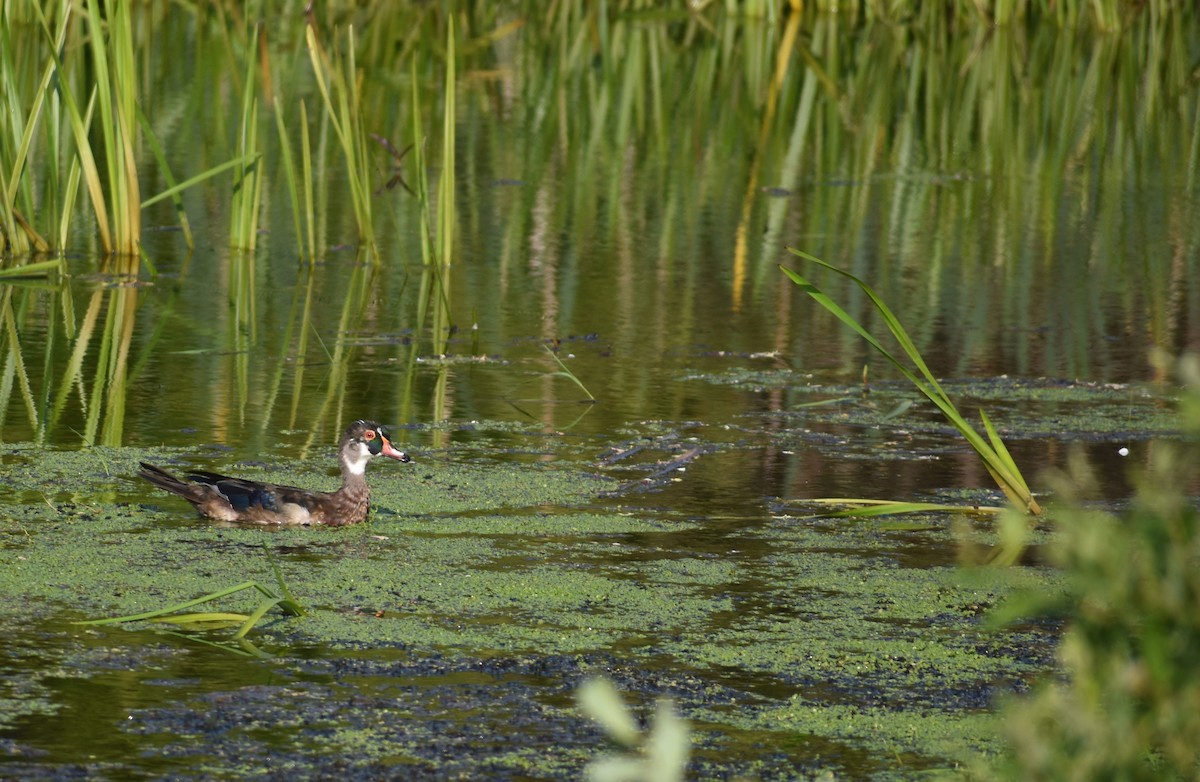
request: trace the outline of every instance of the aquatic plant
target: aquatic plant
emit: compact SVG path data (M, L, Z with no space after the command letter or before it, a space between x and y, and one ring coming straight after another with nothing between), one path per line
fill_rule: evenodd
M237 146L239 163L236 168L230 207L231 218L230 237L231 246L252 252L256 247L263 190L262 157L260 142L258 136L258 86L254 74L254 57L248 56L241 103L241 120L238 131Z
M301 129L300 156L302 164L301 175L297 175L296 166L282 106L277 98L273 100L273 112L275 117L289 200L291 205L298 252L299 257L311 264L316 260L316 250L314 197L312 167L312 153L306 104L302 99L299 104L299 124Z
M681 782L685 777L690 748L690 731L687 723L677 715L673 703L665 698L658 701L649 729L644 732L638 728L637 723L610 679L592 678L584 681L577 689L576 698L580 709L603 729L608 738L626 750L625 754L606 755L592 761L585 769L586 777L593 782Z
M411 112L415 151L416 193L420 215L420 231L423 271L418 302L417 321L423 328L427 322L431 331L432 351L436 354L444 353L450 327L450 281L449 272L453 257L456 216L455 210L456 82L454 25L451 21L447 31L446 68L442 92L444 96L442 132L440 139L442 164L435 202L431 200L427 167L426 146L415 57L411 66Z
M334 130L342 151L360 246L367 250L371 261L378 265L381 261L376 239L372 205L372 190L370 182L369 139L364 127L359 100L358 71L356 63L356 40L354 26L348 26L346 33L345 55L339 55L336 49L332 58L320 44L315 26L310 19L305 28L305 38L318 88L325 107L325 117Z
M37 213L30 178L24 174L35 131L42 119L46 104L53 96L50 86L54 73L54 61L46 63L26 115L18 89L18 52L12 39L12 31L7 23L0 25L0 108L4 121L0 128L0 137L5 143L0 144L0 256L22 256L34 251L45 252L51 245L29 221ZM64 23L60 28L56 40L60 41L65 37L66 27ZM52 144L60 138L60 134L48 132L48 137ZM53 164L57 165L60 155L52 154Z
M271 558L271 564L278 586L278 593L253 580L215 591L194 599L162 608L133 615L78 621L78 625L106 625L151 620L190 629L206 629L226 627L233 625L238 628L230 638L243 649L257 656L261 656L253 646L243 643L247 635L272 608L278 607L285 615L297 617L306 615L306 610L292 594L285 583L277 563ZM178 612L248 590L259 592L263 599L250 614L217 611L184 613Z
M137 71L134 54L131 12L127 0L114 0L106 5L102 14L99 0L87 0L87 22L92 63L95 74L95 99L99 114L99 132L107 177L107 200L100 192L98 171L85 163L84 168L103 240L110 224L113 235L103 244L107 253L137 257L141 235L141 198L136 161L136 148L138 144L136 115ZM81 152L88 146L87 136L83 132L83 122L73 117L73 127L76 131L76 143Z
M30 188L31 154L34 130L46 116L47 167L53 175L49 185L51 215L57 212L60 241L64 243L74 197L81 176L93 205L102 246L106 253L122 251L133 255L140 232L140 219L136 210L139 198L132 154L134 111L133 55L127 3L118 0L109 7L110 17L106 35L96 0L88 1L85 12L95 89L84 112L72 89L70 75L58 52L65 52L72 11L69 1L59 7L57 31L50 30L50 21L39 3L26 9L35 14L47 44L46 61L27 113L17 89L21 81L8 28L4 25L0 74L8 122L3 127L4 138L18 153L4 161L10 169L0 187L0 228L5 236L0 251L10 254L50 251L51 245L29 221L39 210ZM88 135L97 106L101 115L98 135L103 145L109 189L108 199ZM65 172L61 166L67 150L60 118L65 115L75 147L73 162ZM118 211L109 215L110 204ZM114 240L111 225L119 234Z
M1200 610L1200 510L1187 492L1200 468L1200 357L1192 355L1177 364L1187 390L1181 404L1184 442L1149 442L1149 465L1136 477L1137 492L1128 509L1116 514L1085 503L1099 486L1080 452L1073 454L1070 469L1052 480L1059 500L1053 517L1058 534L1048 547L1049 558L1066 573L1068 587L1062 594L1028 593L1007 602L988 617L994 628L1049 615L1067 618L1068 623L1057 652L1063 670L1039 685L1031 697L1011 700L1003 710L1012 753L996 772L998 777L1017 780L1086 779L1123 779L1127 780L1196 779L1200 763Z
M422 268L416 307L416 322L420 329L429 329L430 351L435 355L444 355L453 328L451 316L451 269L457 220L456 207L456 42L455 29L452 19L447 24L444 80L442 89L443 101L443 119L440 137L441 168L435 201L431 199L426 152L427 148L416 56L410 62L410 106L415 174L413 181L417 202ZM449 367L441 364L438 368L432 396L432 419L443 421L448 416ZM406 377L402 392L401 408L406 419L410 417L414 399L418 345L415 341L409 352ZM392 153L399 163L404 153ZM443 435L437 432L434 439L440 441Z
M0 25L0 98L7 120L0 127L0 255L15 256L67 250L76 197L81 184L88 193L103 254L123 257L113 272L135 272L141 252L141 209L164 198L173 198L189 247L192 241L179 192L247 160L241 158L216 166L177 185L160 143L138 105L139 61L143 51L136 46L132 4L124 0L104 4L90 0L79 7L65 0L57 6L30 3L24 24L37 24L42 34L16 48L9 25ZM154 154L169 189L143 201L139 179L139 155L143 142ZM23 93L30 58L39 57L40 79L31 91ZM71 46L71 32L85 38L83 47ZM23 64L15 59L22 53L27 57ZM87 55L86 65L76 55ZM83 25L72 23L81 15ZM35 133L41 127L40 144Z
M1032 515L1040 515L1041 509L998 433L982 408L980 414L986 439L962 415L929 368L907 332L891 310L869 285L850 273L794 248L788 248L792 253L848 278L866 294L912 366L905 363L898 355L887 348L851 315L803 276L786 266L780 266L781 270L806 293L862 337L935 405L979 455L990 475L1014 506Z
M595 397L574 372L570 370L554 350L548 345L543 344L544 348L560 367L560 370L554 373L554 376L565 377L576 385L587 396L590 401L595 401Z

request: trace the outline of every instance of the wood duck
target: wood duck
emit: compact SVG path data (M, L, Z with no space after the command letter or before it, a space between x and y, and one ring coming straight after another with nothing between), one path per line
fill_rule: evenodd
M338 452L343 484L336 492L322 492L240 479L200 470L189 472L184 480L156 466L143 462L138 476L166 491L181 496L195 506L202 516L219 521L269 524L345 526L360 523L368 517L370 490L365 478L366 464L380 454L402 462L411 462L410 456L392 446L383 427L373 421L359 420L348 428L342 438Z

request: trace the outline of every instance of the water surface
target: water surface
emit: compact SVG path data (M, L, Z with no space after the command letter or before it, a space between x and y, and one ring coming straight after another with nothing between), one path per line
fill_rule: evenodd
M467 33L456 87L457 233L449 280L450 333L436 334L417 316L422 274L418 202L400 187L375 194L380 263L359 251L344 173L303 52L303 19L287 17L267 31L282 110L294 129L303 97L318 139L318 259L299 260L272 117L262 118L267 190L256 251L229 248L228 179L186 193L196 246L189 251L168 205L147 208L144 244L153 267L125 276L91 251L71 251L63 279L4 284L6 368L0 398L9 482L3 558L38 575L4 600L14 620L0 665L13 718L0 722L6 777L67 776L75 765L113 776L300 774L488 774L515 779L573 776L603 740L569 709L574 684L591 672L612 675L639 705L670 693L697 727L699 767L712 774L754 770L766 779L829 768L848 777L915 774L998 749L990 703L1050 666L1051 633L1026 629L1000 640L979 635L977 615L1007 592L1054 576L1032 566L976 586L956 580L956 541L944 516L915 531L811 521L799 500L830 495L998 502L985 470L888 364L778 272L794 246L854 271L885 298L966 410L985 405L1029 477L1064 464L1072 444L1084 447L1113 503L1129 497L1127 471L1171 433L1171 388L1150 356L1200 345L1195 84L1184 79L1200 45L1194 24L1140 14L1127 34L1108 37L1041 26L934 33L810 17L796 23L810 62L794 50L776 71L788 26L719 17L714 31L690 17L613 19L604 49L585 36L572 46L532 22L491 42ZM408 472L372 467L379 508L368 532L216 530L130 477L143 457L329 486L335 436L356 417L385 420L418 461ZM152 22L141 101L178 174L228 159L240 99L210 21L175 12ZM264 542L315 617L272 621L256 639L276 660L246 662L183 638L142 631L81 631L64 620L170 603L249 577L269 581ZM413 140L407 65L392 61L403 24L378 11L360 57L365 125L400 146ZM860 292L815 271L812 278L866 323L878 324ZM426 112L440 112L439 59L420 50ZM100 446L96 462L58 470L82 446ZM381 147L372 153L380 186L395 164ZM567 493L536 486L540 478L585 481ZM76 560L92 569L60 579L45 575ZM864 725L890 714L881 745ZM147 162L143 193L164 187ZM438 186L441 160L432 142L430 176ZM60 547L102 541L64 559ZM551 350L587 389L564 378ZM1105 65L1114 89L1090 75Z

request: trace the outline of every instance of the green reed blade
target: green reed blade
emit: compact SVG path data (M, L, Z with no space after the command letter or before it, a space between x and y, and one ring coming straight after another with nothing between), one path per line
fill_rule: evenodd
M867 296L884 319L886 325L909 359L920 370L921 378L872 335L852 316L794 270L781 266L781 270L810 296L863 338L892 364L936 406L978 454L999 487L1013 504L1034 515L1040 514L1040 508L1006 449L1000 451L982 437L959 412L924 361L918 350L899 320L870 286L852 274L794 248L788 248L793 254L832 270L854 282ZM992 429L988 436L999 440ZM991 426L985 417L985 427Z
M1008 468L1008 472L1016 481L1025 494L1031 493L1021 473L1006 446L984 410L980 408L979 413L991 446L1004 465Z
M19 234L17 217L14 213L17 195L22 181L28 181L26 175L26 165L36 130L42 117L46 99L52 92L51 84L55 71L55 64L53 60L48 61L34 95L34 102L25 118L21 117L13 84L15 77L10 51L9 32L6 26L0 33L0 47L6 50L0 54L0 74L6 87L10 137L19 139L6 183L0 171L0 222L7 236L14 237ZM64 19L56 38L60 46L65 38L66 26ZM32 201L23 207L32 214Z
M326 108L326 116L342 148L351 198L357 224L360 244L368 250L372 263L379 264L381 260L376 242L372 215L371 196L367 158L368 140L363 128L357 100L357 71L355 61L355 35L353 25L347 29L347 52L344 61L336 57L329 57L317 40L315 31L310 24L306 29L306 42L318 88Z
M964 437L983 460L987 469L1010 500L1020 507L1029 507L1032 513L1036 505L1027 489L1021 491L1024 481L1012 476L1004 462L962 416L936 381L926 383L914 373L872 336L850 315L822 292L797 273L785 267L781 267L786 274L812 297L854 330L891 363L933 403ZM893 319L888 326L903 331L902 327ZM905 332L900 343L912 346Z
M817 498L804 502L822 505L849 505L856 506L821 515L833 517L849 517L868 518L885 515L904 514L918 512L946 512L993 515L1005 511L1003 507L972 505L968 506L938 503L912 502L855 498Z
M14 267L0 269L0 278L10 279L28 277L41 277L56 271L62 271L64 267L64 260L60 258L52 260L41 261Z
M289 589L284 579L279 563L270 549L264 546L265 551L283 598L280 604L280 608L291 615L300 616L306 615L306 610Z
M82 620L74 623L81 625L103 625L151 619L170 614L249 589L261 589L256 581L247 581L240 584L213 592L194 599L160 609L126 616L89 620Z
M75 143L77 156L93 209L102 248L106 254L113 252L114 247L104 192L98 167L91 146L88 132L96 103L97 91L94 87L87 107L86 118L82 115L69 85L70 81L58 54L60 50L50 32L39 5L34 4L41 18L43 32L51 47L50 55L54 62L56 76L55 83L64 105ZM64 27L68 14L64 11Z
M140 198L134 154L133 122L137 76L133 53L130 9L127 0L112 0L106 4L107 15L101 13L99 0L86 0L86 13L92 64L95 74L95 93L100 114L100 136L104 145L114 242L113 251L122 255L136 255L136 244L140 239ZM108 21L107 36L101 18Z
M80 184L82 180L82 167L78 156L72 156L68 169L67 182L64 189L61 207L61 216L59 221L56 247L62 250L67 250L70 233L71 220L74 212Z
M310 262L315 262L317 256L316 231L316 215L314 207L314 193L312 164L313 160L310 139L309 121L305 102L300 100L301 146L304 203L307 222L307 233L308 255Z
M231 245L252 252L257 246L258 222L262 191L261 151L258 136L258 101L256 91L255 63L252 46L247 46L246 68L241 105L241 119L238 135L238 152L245 164L238 167L234 183L231 204Z
M564 377L570 380L582 390L590 400L595 401L595 397L593 395L584 384L565 364L553 349L548 345L542 344L545 349L561 368L560 372L555 373L555 375Z
M244 638L257 623L271 608L284 602L284 598L274 597L273 598L262 602L258 606L249 616L245 617L243 622L239 629L233 636L234 640Z
M272 659L271 655L260 650L252 643L244 638L237 640L235 645L198 636L169 630L159 630L157 634L175 637L185 640L189 643L198 644L244 657L263 659Z
M456 68L454 15L448 17L446 61L446 70L443 88L444 102L442 144L442 169L438 192L438 225L439 259L443 269L449 269L453 259L453 243L455 227L456 161L455 154L456 142ZM443 279L444 297L448 303L448 279Z
M159 202L168 198L173 198L182 192L197 184L233 168L246 167L256 160L260 153L256 153L251 155L235 158L213 167L182 182L175 184L168 188L143 201L141 205L145 207Z
M172 199L185 241L189 249L194 248L194 241L185 209L179 193L184 187L179 186L176 181L160 142L140 106L136 106L136 116L144 138L153 153L168 187L167 191L141 203L141 207L145 208L147 204L168 197Z
M220 612L199 612L201 613L178 614L159 617L154 621L180 625L215 625L224 626L239 625L247 620L247 614Z
M288 136L283 115L283 110L277 97L272 97L272 111L275 117L277 133L279 138L280 150L284 168L285 182L287 186L291 208L298 253L300 259L312 262L313 258L305 253L304 228L301 217L301 196L294 158Z

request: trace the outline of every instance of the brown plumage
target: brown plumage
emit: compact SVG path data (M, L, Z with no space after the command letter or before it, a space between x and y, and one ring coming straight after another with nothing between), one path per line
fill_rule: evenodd
M322 492L246 480L198 470L189 472L184 480L154 465L142 462L138 476L166 491L182 497L192 504L202 516L219 521L251 523L342 526L360 523L367 518L370 506L370 490L365 478L366 463L380 454L402 462L412 461L408 455L394 448L380 425L371 421L359 420L349 427L343 436L338 452L343 485L335 492Z

